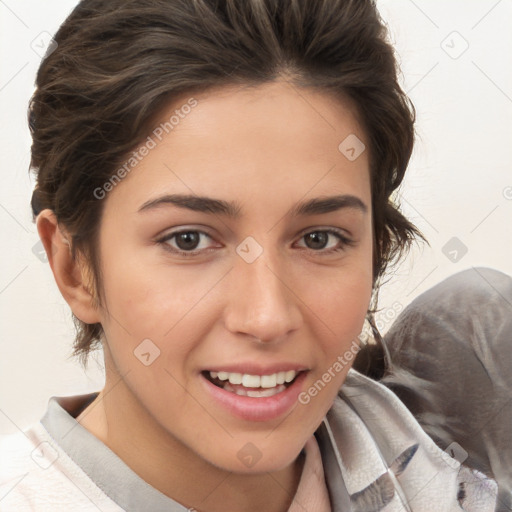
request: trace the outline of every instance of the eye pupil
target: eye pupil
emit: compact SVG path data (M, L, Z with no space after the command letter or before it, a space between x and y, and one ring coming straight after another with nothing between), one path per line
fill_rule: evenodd
M322 232L313 232L306 235L306 243L310 248L315 249L319 249L324 248L327 243L328 239L328 233ZM313 243L313 247L307 242L312 241Z
M192 232L183 232L176 235L176 243L180 249L184 250L188 250L196 248L199 241L199 233L191 231Z

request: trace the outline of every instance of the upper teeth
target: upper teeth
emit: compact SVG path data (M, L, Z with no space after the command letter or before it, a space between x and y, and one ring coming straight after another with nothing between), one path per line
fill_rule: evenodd
M280 372L270 375L255 375L236 373L231 373L222 371L218 372L209 371L211 377L224 381L228 380L232 384L241 384L245 387L256 388L260 387L265 388L271 388L284 383L285 382L291 382L296 377L297 372L293 370Z

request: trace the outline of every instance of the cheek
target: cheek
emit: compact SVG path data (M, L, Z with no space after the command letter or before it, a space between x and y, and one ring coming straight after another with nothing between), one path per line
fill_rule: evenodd
M110 317L107 322L116 328L123 327L135 336L162 338L190 312L194 305L204 296L209 284L208 278L202 279L191 279L191 268L171 270L166 264L125 260L123 262L105 271L104 287ZM121 324L116 327L113 323Z
M362 268L358 270L353 268L349 272L339 276L338 286L333 286L332 280L323 290L319 288L316 293L318 301L317 306L311 314L309 322L314 328L312 335L315 341L316 365L298 399L299 404L304 407L315 420L319 421L327 413L345 380L347 374L352 366L360 347L360 337L371 296L371 273Z
M108 343L109 356L131 392L144 404L146 409L159 416L159 421L166 425L170 420L167 415L171 416L182 408L191 408L183 389L188 386L187 357L197 341L201 339L197 329L198 322L193 320L194 306L205 293L204 286L195 285L181 272L170 272L169 268L141 264L125 259L121 264L106 269L104 283L108 311L105 315L104 329ZM164 394L173 397L173 408L162 408Z
M203 270L198 278L198 270L194 265L173 267L165 262L141 264L135 258L122 260L118 265L105 266L104 286L108 309L104 325L111 356L119 372L124 373L131 371L128 380L138 389L137 394L150 392L142 390L166 389L168 393L181 397L182 389L177 383L187 387L195 361L195 350L207 336L214 319L219 317L219 302L212 301L210 295L219 279L225 272L225 268L212 268ZM145 362L150 362L149 367L144 366ZM146 397L145 401L153 399Z
M372 293L372 280L371 249L367 251L361 251L347 259L339 268L316 271L316 279L311 279L309 285L303 286L303 295L308 297L307 303L312 305L311 309L316 317L315 324L321 328L322 324L326 333L325 339L331 348L342 347L350 339L360 334L370 302Z
M356 256L335 272L327 273L323 279L317 280L315 286L304 287L304 294L309 293L306 303L315 305L309 310L307 323L314 328L312 333L320 360L313 376L312 381L320 380L319 387L326 390L319 401L324 401L326 408L339 389L359 350L360 344L359 336L362 332L372 293L371 251L368 258L365 253Z
M338 287L331 286L329 292L325 291L322 295L322 301L320 305L318 316L321 320L315 321L319 329L317 339L321 344L325 356L324 367L330 367L338 357L343 355L347 350L358 351L360 341L359 336L362 331L371 296L371 275L369 279L365 273L354 272L345 278L343 284ZM325 332L324 336L320 336L320 332Z

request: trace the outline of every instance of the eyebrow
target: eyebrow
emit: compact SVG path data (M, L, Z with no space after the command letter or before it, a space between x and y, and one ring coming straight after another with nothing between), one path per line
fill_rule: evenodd
M223 215L235 219L240 218L242 209L238 203L221 200L203 196L175 194L168 194L146 201L138 210L140 213L170 205L199 212ZM369 209L361 199L353 195L345 194L340 195L316 198L296 204L289 212L288 215L295 216L302 216L324 214L347 208L361 211L365 215Z

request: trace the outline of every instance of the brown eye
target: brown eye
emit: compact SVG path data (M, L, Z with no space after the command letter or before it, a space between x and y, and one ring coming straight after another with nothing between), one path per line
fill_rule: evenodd
M324 249L328 241L329 235L328 233L320 231L316 231L308 234L304 236L307 246L312 249Z
M180 255L189 256L193 256L198 254L207 252L211 248L213 240L210 235L202 231L196 230L182 230L170 233L158 240L158 243L162 244L167 251Z
M188 231L186 232L182 232L174 235L176 240L176 244L180 250L192 250L196 249L200 239L198 232L194 231Z
M301 240L304 240L305 245L301 246L321 254L327 254L332 252L341 251L350 246L354 245L354 241L348 238L340 231L333 229L326 229L322 230L314 230L302 235Z

